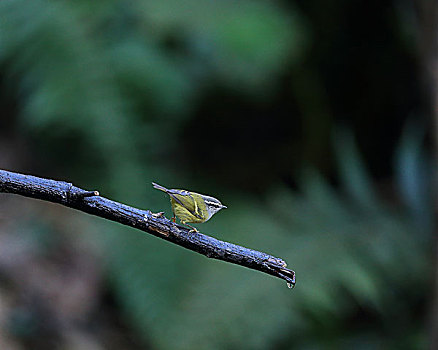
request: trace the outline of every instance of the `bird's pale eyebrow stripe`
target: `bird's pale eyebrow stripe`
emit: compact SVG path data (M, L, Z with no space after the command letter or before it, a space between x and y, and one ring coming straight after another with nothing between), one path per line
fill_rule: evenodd
M217 207L221 207L221 206L220 204L216 202L210 201L205 200L205 203L209 205Z

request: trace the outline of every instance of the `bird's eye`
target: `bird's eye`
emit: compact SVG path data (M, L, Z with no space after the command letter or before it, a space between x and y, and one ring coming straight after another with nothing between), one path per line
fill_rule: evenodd
M218 208L222 208L222 205L216 202L206 201L205 202L206 204L213 207Z

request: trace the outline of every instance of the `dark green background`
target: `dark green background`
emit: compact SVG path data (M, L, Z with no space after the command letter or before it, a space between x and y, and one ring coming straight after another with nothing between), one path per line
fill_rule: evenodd
M419 44L421 36L413 3L406 1L210 1L192 0L133 1L1 0L0 5L0 166L9 170L65 180L127 204L170 214L168 199L150 186L151 180L172 188L183 188L215 196L229 207L198 228L209 235L283 257L297 273L297 287L291 291L280 280L243 268L210 260L136 231L83 214L32 202L3 195L3 237L28 241L43 272L68 266L71 260L62 258L64 250L76 252L78 261L99 281L93 294L77 299L68 281L57 293L92 305L76 319L69 314L52 314L57 302L11 278L11 265L0 262L6 284L0 297L18 299L6 311L4 331L11 342L34 348L64 348L73 329L104 348L185 349L421 349L428 343L427 314L432 293L432 193L430 189L432 124ZM84 262L83 246L92 261ZM46 312L38 311L43 299Z

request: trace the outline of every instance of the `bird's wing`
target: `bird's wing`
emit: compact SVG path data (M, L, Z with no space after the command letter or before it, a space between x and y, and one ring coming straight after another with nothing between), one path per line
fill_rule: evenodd
M200 219L204 219L202 213L200 213L198 206L194 198L190 192L185 190L170 189L166 191L174 200L190 212L191 214Z

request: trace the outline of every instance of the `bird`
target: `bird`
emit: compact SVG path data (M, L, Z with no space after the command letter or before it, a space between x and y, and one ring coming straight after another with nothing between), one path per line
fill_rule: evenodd
M207 221L216 213L222 209L227 208L226 206L222 204L219 200L211 196L205 195L190 191L178 189L168 189L156 183L152 182L153 187L166 193L170 196L170 200L173 213L172 221L175 222L175 217L178 217L183 225L191 228L190 232L200 232L195 228L187 223L203 223Z

